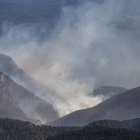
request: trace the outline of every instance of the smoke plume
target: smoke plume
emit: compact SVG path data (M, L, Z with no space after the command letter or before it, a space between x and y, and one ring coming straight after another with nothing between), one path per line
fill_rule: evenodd
M140 0L104 0L99 2L90 1L81 3L78 7L64 7L62 11L60 19L54 29L52 29L51 33L42 38L40 34L36 31L36 26L23 24L17 25L13 25L4 23L2 29L2 34L0 38L0 51L9 55L15 60L17 64L35 79L46 85L51 89L53 89L62 100L58 99L54 97L54 103L60 114L63 115L78 109L90 107L95 105L101 101L101 99L96 97L91 98L88 95L94 88L105 85L120 86L131 88L140 85L140 76L139 78L140 68L139 64L140 60L140 27L139 29L140 21ZM42 30L46 27L42 27Z

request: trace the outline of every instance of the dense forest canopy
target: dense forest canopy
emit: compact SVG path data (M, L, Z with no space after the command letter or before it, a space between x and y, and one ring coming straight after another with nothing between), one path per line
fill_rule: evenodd
M93 140L91 139L98 140L139 140L140 138L140 119L138 119L127 121L121 121L123 122L118 121L106 120L95 122L86 126L82 127L54 127L42 125L35 125L29 122L25 122L16 120L6 119L0 119L0 139L3 140L86 140Z

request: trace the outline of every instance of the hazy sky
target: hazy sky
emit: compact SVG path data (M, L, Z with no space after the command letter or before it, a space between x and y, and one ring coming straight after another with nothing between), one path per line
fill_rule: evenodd
M127 88L131 88L140 85L140 64L139 66L140 58L140 27L139 29L140 21L140 0L106 0L99 4L92 2L88 2L81 4L78 8L68 7L64 8L58 23L49 36L49 34L42 40L36 30L35 26L15 25L3 24L3 33L0 39L0 50L5 53L11 56L17 63L21 67L34 78L46 85L55 91L59 96L64 98L66 102L62 102L56 99L55 106L59 109L61 116L75 110L96 105L101 100L98 98L92 98L86 95L92 92L95 87L106 85L123 86ZM42 27L42 29L46 27Z

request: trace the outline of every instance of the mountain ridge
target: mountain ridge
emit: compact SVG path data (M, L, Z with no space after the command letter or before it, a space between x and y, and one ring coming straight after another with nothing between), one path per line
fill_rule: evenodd
M123 88L125 87L111 86L102 86L94 90L92 94L90 95L93 96L91 95L102 98L102 100L103 100L107 99L113 96L124 92L128 90L129 89Z
M132 89L118 95L113 96L113 97L106 100L99 104L94 107L82 110L77 111L72 113L57 120L51 123L50 125L55 126L82 126L94 121L106 119L121 120L127 120L131 119L138 118L140 117L140 93L140 87L135 87L137 88Z
M13 59L9 56L4 54L0 54L0 71L11 77L11 78L22 86L27 89L31 92L35 94L35 95L43 98L46 97L46 100L48 96L49 99L47 101L48 103L50 99L50 103L52 102L51 98L52 96L56 96L55 92L51 89L47 87L44 85L43 85L39 82L35 80L31 77L17 65Z
M28 117L34 120L46 121L55 120L58 116L57 112L52 108L54 107L45 101L36 96L32 93L15 82L7 75L3 74L5 73L0 72L0 92L5 94L6 96L7 94L8 99L13 98L15 102L20 108L27 116ZM9 113L9 117L10 119L10 115ZM21 119L22 121L22 118Z

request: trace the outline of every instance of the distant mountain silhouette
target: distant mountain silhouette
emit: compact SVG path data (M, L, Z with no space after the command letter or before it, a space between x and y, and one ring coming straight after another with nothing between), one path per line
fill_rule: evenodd
M102 99L106 99L118 94L125 92L127 89L122 87L110 86L104 86L100 87L94 90L92 94L94 96L98 96L102 98Z

